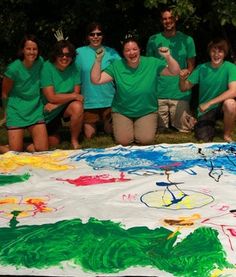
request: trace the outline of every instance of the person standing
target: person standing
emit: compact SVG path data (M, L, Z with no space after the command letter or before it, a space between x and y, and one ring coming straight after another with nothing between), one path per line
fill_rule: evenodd
M34 35L30 34L25 36L20 43L18 53L18 59L9 64L4 74L2 85L2 99L5 115L6 113L6 125L8 136L8 140L9 146L1 146L0 151L3 152L7 152L8 150L21 152L26 150L31 152L36 151L44 151L48 150L48 137L43 112L43 104L41 100L40 87L40 72L43 65L43 58L40 56L38 39ZM27 128L32 138L33 143L28 145L25 149L24 142L24 133Z
M104 53L104 49L97 49L97 55L91 73L91 78L92 82L98 85L109 82L114 81L116 85L116 92L112 104L112 119L114 136L116 143L126 146L133 143L144 145L152 144L154 142L157 125L157 88L156 84L158 76L162 74L167 75L179 74L180 69L178 64L171 56L168 48L163 47L159 49L160 53L166 59L162 60L152 57L145 57L140 55L140 45L137 39L132 36L127 36L123 42L123 59L115 61L102 71L101 64Z
M49 60L44 63L41 73L41 86L44 97L44 114L49 137L49 146L57 146L60 142L60 137L59 130L62 125L61 119L65 119L70 121L71 144L73 149L80 148L79 137L83 120L83 97L80 93L80 74L75 64L76 51L74 45L67 40L62 39L55 44L50 54Z
M181 132L188 132L192 130L195 123L195 121L190 111L190 102L191 92L190 90L184 94L180 90L178 76L161 76L158 80L158 103L159 107L158 112L158 128L160 131L173 127ZM161 58L158 49L160 46L168 47L172 56L179 63L181 70L185 71L186 74L190 74L195 66L195 58L196 54L195 45L193 38L176 29L176 25L178 18L170 8L166 8L161 11L161 22L164 28L163 32L151 36L148 41L146 49L146 55Z
M196 138L205 142L211 142L215 135L215 126L216 120L222 117L222 113L223 111L224 125L224 140L228 142L232 142L232 133L235 125L236 113L236 65L228 61L225 61L229 51L229 44L225 39L217 38L211 41L208 45L208 52L210 57L210 61L199 65L194 70L191 75L186 74L186 72L182 71L180 73L180 80L179 82L181 91L187 91L197 84L199 85L199 98L198 119L194 129Z
M106 134L112 134L111 109L111 105L115 92L114 82L109 82L105 84L100 85L96 85L91 82L90 75L91 69L96 57L96 50L101 47L105 48L105 53L103 58L101 67L104 69L115 60L120 58L119 54L113 49L109 47L102 45L104 37L103 29L101 24L97 22L93 22L88 25L86 35L86 40L89 44L87 45L76 49L77 54L76 59L76 64L80 67L81 75L81 93L84 97L84 133L85 137L90 139L96 134L98 125L100 122Z

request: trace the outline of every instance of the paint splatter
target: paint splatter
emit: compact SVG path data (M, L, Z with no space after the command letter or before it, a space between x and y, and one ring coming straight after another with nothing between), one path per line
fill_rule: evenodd
M82 223L80 219L66 220L52 224L48 224L33 226L21 226L14 228L0 228L0 263L5 266L10 265L20 268L20 267L35 268L41 269L53 266L61 266L62 261L74 261L75 265L80 266L85 272L108 273L116 273L131 267L138 266L144 267L149 266L171 273L175 276L203 276L208 277L213 270L217 268L221 269L233 267L226 259L226 255L219 240L217 231L210 228L199 228L185 238L181 241L175 244L177 236L167 239L171 233L171 231L163 227L151 230L146 227L135 227L128 229L123 229L121 225L108 220L106 221L100 221L92 218L86 223Z
M167 146L151 146L144 149L132 147L128 148L124 148L118 147L111 149L109 153L104 150L93 151L95 149L88 149L86 153L71 156L72 161L76 161L85 160L94 170L105 169L116 170L141 175L149 175L156 174L168 169L174 172L183 171L191 175L197 175L192 169L196 166L208 169L208 175L218 183L224 171L236 174L236 162L235 158L236 152L236 144L232 143L233 144L216 144L204 148L200 148L193 144L174 146L169 145Z
M47 203L50 199L47 197L24 197L14 196L10 196L8 197L0 198L0 217L7 219L10 219L9 224L14 227L19 223L19 219L21 218L34 216L39 213L47 213L55 211L55 209L48 206Z
M104 174L92 176L80 176L79 178L73 179L68 179L56 178L56 180L61 181L65 181L76 186L86 186L100 184L109 183L122 182L126 182L132 180L130 179L125 178L124 173L120 173L120 177L118 178L113 177L109 174Z
M14 183L27 181L30 177L30 174L28 173L26 173L22 175L0 175L0 186L3 186L7 184L12 184Z
M8 152L5 154L0 156L0 172L6 173L7 172L11 172L15 170L24 166L28 166L31 168L40 168L50 170L65 170L69 169L74 168L74 166L62 163L68 156L69 151L54 151L49 153L49 152L38 154L28 153L24 153Z

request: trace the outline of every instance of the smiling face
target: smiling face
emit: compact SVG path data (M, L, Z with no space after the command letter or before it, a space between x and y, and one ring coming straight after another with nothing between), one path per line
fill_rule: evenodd
M173 15L171 11L166 11L161 14L161 21L163 25L164 31L170 32L168 31L174 31L176 28L176 22L177 18Z
M209 52L209 53L211 60L211 65L214 67L219 67L223 62L225 57L225 53L224 50L217 47L212 47Z
M89 42L89 45L94 48L99 48L101 46L103 38L103 34L101 30L98 27L93 30L93 31L89 33L87 38Z
M140 58L140 49L138 45L135 41L129 41L124 44L123 53L125 60L126 58L127 63L129 66L134 68L138 66Z
M39 51L38 49L38 45L34 42L30 40L27 40L24 45L24 48L22 49L22 53L24 57L23 60L24 64L29 65L30 65L37 59Z
M56 58L55 64L58 69L63 70L64 70L71 64L72 60L72 56L70 52L68 47L64 47L62 50L61 54L58 54Z

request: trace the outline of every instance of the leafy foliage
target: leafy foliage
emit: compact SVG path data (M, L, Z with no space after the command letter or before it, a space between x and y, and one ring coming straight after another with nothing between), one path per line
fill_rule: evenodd
M90 1L84 0L70 0L66 1L58 0L47 0L43 1L37 0L0 0L0 30L1 34L0 41L1 46L0 53L0 73L2 73L7 63L11 60L15 58L16 49L19 41L25 33L34 33L42 40L43 55L47 57L48 50L55 41L52 31L62 28L65 35L77 46L83 45L85 41L85 28L88 23L95 20L100 22L105 26L106 43L120 51L120 42L124 36L128 31L137 30L144 50L148 39L151 34L161 31L159 16L160 9L165 5L172 6L180 18L178 28L192 35L198 45L199 53L205 52L206 43L212 35L222 35L226 37L234 44L233 37L235 35L236 21L236 2L229 0L215 0L211 1L195 0L97 0Z

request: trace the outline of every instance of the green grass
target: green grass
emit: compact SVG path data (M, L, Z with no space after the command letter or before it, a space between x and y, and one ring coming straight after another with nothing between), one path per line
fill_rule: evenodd
M188 142L199 143L194 137L194 133L181 133L173 130L169 130L162 133L157 133L154 144L158 144L165 143L169 144L188 143ZM104 133L100 133L93 138L94 139L89 140L81 136L80 141L82 148L104 148L111 147L116 145L112 137L108 135L102 134ZM62 142L57 148L60 149L71 149L70 138L70 134L68 126L64 126L60 131ZM218 121L216 128L216 135L213 142L224 142L223 137L223 125L222 121ZM2 125L0 128L0 145L7 144L7 131ZM29 134L26 131L25 137L25 141L27 142L31 141ZM233 140L236 141L236 127L233 133Z

